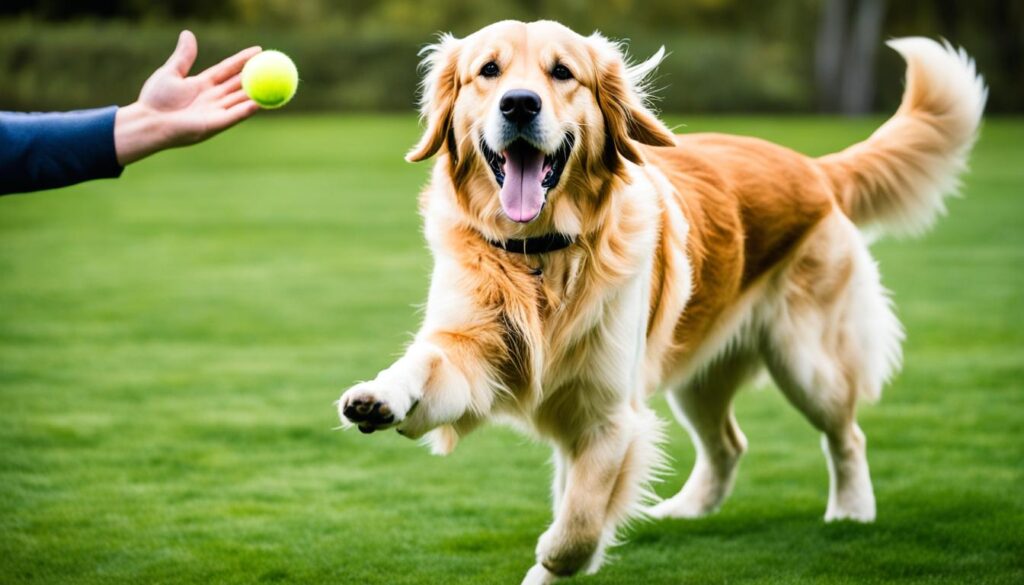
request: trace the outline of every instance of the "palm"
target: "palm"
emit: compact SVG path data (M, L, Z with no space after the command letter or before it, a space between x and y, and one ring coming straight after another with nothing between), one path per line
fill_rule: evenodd
M168 146L177 146L199 142L241 121L257 111L258 106L247 97L241 88L240 73L246 61L260 51L259 47L251 47L194 76L187 76L196 58L198 49L195 37L189 31L181 33L177 47L169 60L148 79L141 90L139 103L148 108L165 114L168 122Z
M151 108L161 111L175 111L187 108L194 102L203 89L200 84L198 79L194 77L182 78L174 71L165 66L157 70L147 81L143 87L138 100Z

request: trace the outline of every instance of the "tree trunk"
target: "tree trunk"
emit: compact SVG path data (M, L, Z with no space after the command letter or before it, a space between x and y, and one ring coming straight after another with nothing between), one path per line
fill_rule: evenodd
M846 34L846 25L849 8L847 0L825 0L821 15L816 41L815 62L815 75L819 110L826 112L839 112L840 84Z
M886 10L886 0L824 0L816 39L815 72L819 109L826 112L841 112L852 116L870 112L875 96L875 63Z
M874 101L875 87L875 62L885 14L885 0L860 0L857 7L843 70L842 92L840 98L841 113L852 115L868 114Z

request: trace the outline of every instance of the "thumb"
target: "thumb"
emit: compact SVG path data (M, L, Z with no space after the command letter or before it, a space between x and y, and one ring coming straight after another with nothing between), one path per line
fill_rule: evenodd
M185 78L194 63L197 55L197 41L193 33L187 30L183 30L179 36L177 45L174 51L165 65Z

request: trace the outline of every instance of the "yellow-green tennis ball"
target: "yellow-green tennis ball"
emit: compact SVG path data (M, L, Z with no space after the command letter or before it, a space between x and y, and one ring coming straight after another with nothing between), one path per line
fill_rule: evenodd
M260 53L248 60L242 71L241 78L243 88L248 96L263 108L268 109L278 108L288 103L296 93L298 82L298 73L295 64L288 56L281 52L273 50L268 50Z

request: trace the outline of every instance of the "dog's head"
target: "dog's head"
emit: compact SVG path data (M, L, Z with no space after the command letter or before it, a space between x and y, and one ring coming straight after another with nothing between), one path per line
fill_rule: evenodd
M636 143L660 146L674 145L672 133L643 105L642 82L663 58L663 51L643 63L629 67L619 46L597 34L584 38L558 23L547 21L528 23L505 21L487 27L462 40L447 35L425 50L422 111L427 127L421 140L406 157L410 161L421 161L441 152L448 157L448 169L462 204L476 217L487 218L511 228L537 220L547 204L559 197L585 197L597 184L621 171L624 159L642 165L643 158Z

